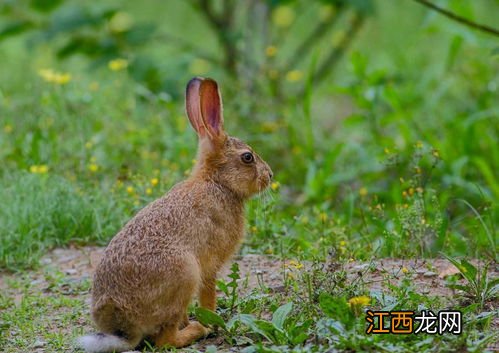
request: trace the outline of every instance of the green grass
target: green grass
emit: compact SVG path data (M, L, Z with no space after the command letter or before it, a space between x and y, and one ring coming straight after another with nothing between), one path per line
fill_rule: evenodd
M0 208L0 231L3 235L0 239L0 258L4 267L13 270L21 267L36 266L40 255L44 253L51 248L71 243L82 244L93 242L104 244L109 237L113 235L116 229L123 221L123 206L108 199L96 189L86 189L85 193L79 188L62 177L20 172L4 177L0 185L0 197L7 206Z

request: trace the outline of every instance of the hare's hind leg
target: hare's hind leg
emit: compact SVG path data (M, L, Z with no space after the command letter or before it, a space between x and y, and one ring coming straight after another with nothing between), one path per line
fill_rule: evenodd
M210 330L198 322L190 322L187 326L180 331L177 326L169 325L164 327L162 331L153 339L156 346L160 347L168 345L178 348L186 347L195 341L209 334Z

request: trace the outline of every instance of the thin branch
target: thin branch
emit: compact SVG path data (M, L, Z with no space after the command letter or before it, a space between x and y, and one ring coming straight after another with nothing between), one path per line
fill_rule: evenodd
M460 16L446 9L440 7L426 0L412 0L435 11L455 21L474 29L496 36L499 36L499 30L486 25L479 24L470 20Z

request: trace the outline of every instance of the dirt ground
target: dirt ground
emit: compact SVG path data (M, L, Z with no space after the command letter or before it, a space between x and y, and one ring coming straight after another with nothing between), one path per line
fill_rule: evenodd
M352 261L343 268L347 273L348 281L361 280L369 289L380 290L389 283L396 286L403 278L409 277L413 282L417 291L421 294L450 298L456 295L455 291L445 286L445 278L450 275L458 273L457 269L446 260L442 259L418 260L386 259L372 261L368 263ZM64 274L67 282L91 279L94 270L103 255L103 248L93 247L83 247L79 248L55 249L42 259L40 270L29 272L28 276L30 280L30 291L46 292L48 284L44 270L48 268L57 270ZM281 292L284 285L285 271L289 271L290 265L289 261L283 261L273 257L261 255L247 255L234 258L239 263L241 280L245 283L242 287L242 293L262 285L272 291ZM23 298L22 291L7 285L16 275L0 273L0 291L15 299L14 303L18 304ZM219 346L224 338L214 337L198 343L199 348L212 344ZM90 304L90 296L89 291L74 293L67 293L70 295L84 297L85 303ZM493 278L498 276L497 266L489 268L489 274ZM226 278L230 272L228 267L222 272L221 276ZM77 323L87 327L89 323L83 319ZM493 327L499 327L499 319L495 318ZM312 265L305 263L302 270L305 270ZM42 346L34 352L45 352ZM227 352L232 350L227 346Z

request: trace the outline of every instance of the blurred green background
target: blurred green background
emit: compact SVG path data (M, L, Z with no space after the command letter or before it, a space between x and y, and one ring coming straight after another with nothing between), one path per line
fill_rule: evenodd
M183 93L188 80L195 75L214 77L223 89L226 131L247 141L273 167L276 177L270 192L251 201L248 210L248 237L241 251L302 258L368 259L374 257L432 257L442 253L497 260L497 212L499 156L498 140L499 120L499 38L476 31L448 19L410 0L305 1L253 0L127 1L1 0L0 5L0 195L0 266L13 270L36 266L40 256L51 247L72 244L105 244L133 214L187 175L195 157L196 137L184 113ZM476 22L497 26L499 0L437 1L439 5Z

